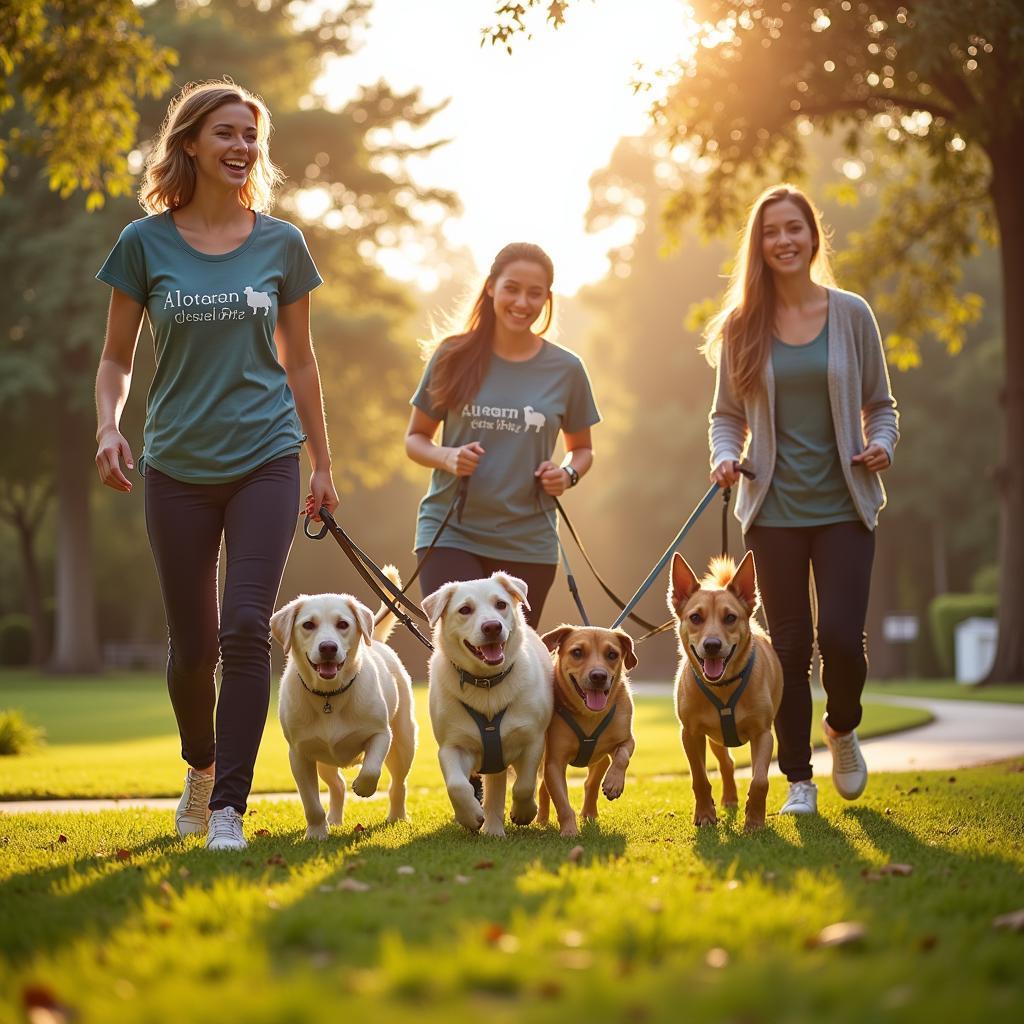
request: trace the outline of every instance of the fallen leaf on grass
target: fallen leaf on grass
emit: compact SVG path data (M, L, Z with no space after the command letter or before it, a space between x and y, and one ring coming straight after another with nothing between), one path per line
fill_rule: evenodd
M415 868L410 865L401 865L396 870L396 874L408 876L415 874Z
M490 860L481 860L474 865L474 870L486 870L494 868L494 862Z
M190 870L186 867L181 867L178 872L179 876L182 878L188 878L191 874Z
M866 927L860 922L837 922L824 928L818 935L808 940L807 944L808 948L820 948L842 946L858 943L863 940L866 934Z
M1003 928L1015 931L1024 931L1024 909L1004 914L995 918L992 923L993 927L998 928Z
M878 881L885 876L892 876L905 877L910 876L913 872L913 868L911 865L896 863L892 863L873 868L865 868L861 870L861 877L870 882Z
M487 943L493 945L505 934L504 929L500 924L492 923L485 928L484 934L484 938Z
M368 883L363 882L353 878L347 878L339 882L336 887L338 891L360 892L358 893L369 891L371 887Z
M366 831L366 827L360 823L356 823L353 827L353 833L358 834L362 833Z
M470 884L471 880L468 876L465 876L461 874L456 874L453 880L458 884L462 885L466 885Z
M64 1024L72 1019L74 1015L73 1011L58 1000L55 994L49 987L39 984L26 986L22 992L22 1001L29 1024Z
M132 855L130 851L124 848L119 848L116 852L115 856L118 861L125 861L130 859Z
M581 845L575 845L569 852L567 856L567 860L572 863L578 863L582 858L584 851L584 847Z
M268 836L271 834L269 830L265 828L259 828L254 834L258 837L263 837Z
M59 834L57 842L63 844L68 842L68 837L63 834Z
M268 865L281 866L285 866L288 864L282 854L278 853L270 856L266 862Z

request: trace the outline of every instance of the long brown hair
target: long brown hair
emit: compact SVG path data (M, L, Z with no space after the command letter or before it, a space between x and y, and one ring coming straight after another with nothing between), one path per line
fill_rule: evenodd
M266 211L273 205L275 191L283 179L283 174L270 160L268 142L271 129L270 114L264 102L256 95L226 79L187 84L171 102L148 159L139 195L140 204L151 214L186 206L193 196L196 183L195 161L185 152L184 143L196 138L206 117L215 110L228 103L241 103L249 107L256 120L258 154L246 181L239 191L242 204L251 210Z
M701 351L712 366L719 365L724 345L732 388L739 397L749 396L761 386L776 316L776 295L772 273L765 265L762 246L764 210L770 205L785 200L793 202L801 211L812 233L811 280L820 285L835 286L830 260L829 240L823 227L820 214L811 201L800 189L788 184L781 184L767 189L755 200L750 209L726 294L719 312L709 321Z
M436 347L436 357L431 372L428 394L433 407L444 410L457 409L470 400L479 390L490 363L496 322L492 297L488 292L508 266L517 261L525 261L537 264L544 270L549 285L543 324L538 333L542 335L551 327L553 316L553 298L550 290L553 283L554 270L552 261L545 251L535 244L518 242L507 245L495 257L483 286L474 301L463 332L445 337Z

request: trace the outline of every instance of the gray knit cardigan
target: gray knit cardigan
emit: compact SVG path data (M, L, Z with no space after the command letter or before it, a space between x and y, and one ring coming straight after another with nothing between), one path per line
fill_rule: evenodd
M867 302L857 294L829 287L827 383L840 462L856 511L867 528L873 530L887 497L878 474L850 461L870 443L880 444L891 460L899 436L897 407L892 393L877 323ZM724 345L716 374L715 396L710 415L709 436L712 468L727 460L746 460L756 474L754 481L741 477L734 511L745 533L752 524L769 490L776 459L775 413L775 383L771 358L765 362L764 387L741 400L732 389Z

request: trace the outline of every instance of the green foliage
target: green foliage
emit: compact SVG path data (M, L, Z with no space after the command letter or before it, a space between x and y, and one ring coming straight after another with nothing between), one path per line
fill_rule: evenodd
M993 618L995 614L997 602L995 594L965 594L952 593L936 596L929 605L929 621L933 646L942 666L948 675L953 675L955 659L955 628L960 622L973 617Z
M26 753L39 746L42 741L44 734L43 730L30 724L19 710L0 710L0 756L12 756Z
M48 187L66 198L77 190L86 192L86 209L101 208L107 196L127 195L133 184L126 157L134 145L138 117L134 104L147 95L159 96L168 88L176 55L142 32L142 16L132 0L13 0L0 17L0 114L5 115L0 125L0 192L9 160L16 154L30 154L43 160Z
M995 564L989 564L978 569L973 576L971 582L971 590L976 593L995 595L998 594L999 576L999 566Z
M0 617L0 665L9 666L25 666L30 663L32 650L31 637L31 621L28 615L20 613L11 613Z

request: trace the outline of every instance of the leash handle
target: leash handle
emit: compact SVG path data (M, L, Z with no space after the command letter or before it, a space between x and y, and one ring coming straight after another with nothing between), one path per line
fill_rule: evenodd
M325 520L321 522L321 529L315 534L310 532L310 525L313 520L311 515L307 514L304 519L303 530L306 537L312 540L322 540L329 533L329 528Z

